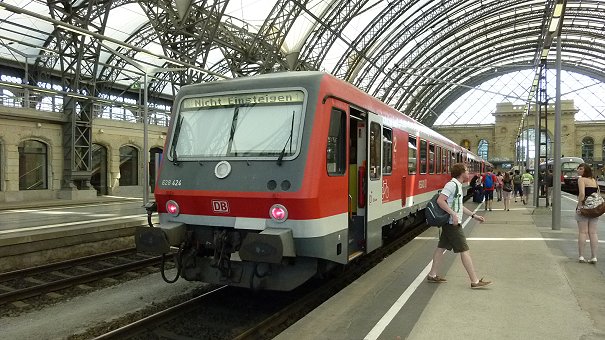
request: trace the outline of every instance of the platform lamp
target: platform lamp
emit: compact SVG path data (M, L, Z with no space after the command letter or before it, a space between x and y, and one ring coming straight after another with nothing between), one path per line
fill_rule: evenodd
M143 116L144 139L143 146L144 151L143 156L144 168L143 203L143 207L147 204L149 197L149 192L148 188L149 184L149 172L148 163L149 159L148 140L148 121L147 117L148 113L148 79L152 73L153 74L162 72L183 71L189 69L188 67L172 67L168 68L162 67L153 67L149 68L118 51L103 43L100 43L102 47L119 57L141 72L141 73L134 72L143 76L144 80L143 97L143 103L144 107Z
M144 109L143 113L144 141L143 145L144 153L144 188L143 203L144 207L147 203L149 198L149 192L148 188L149 184L149 168L148 131L148 79L150 74L154 74L162 72L171 72L182 71L187 70L187 68L179 67L166 68L160 67L156 67L142 70L144 72L143 76L144 78L143 87L143 101Z

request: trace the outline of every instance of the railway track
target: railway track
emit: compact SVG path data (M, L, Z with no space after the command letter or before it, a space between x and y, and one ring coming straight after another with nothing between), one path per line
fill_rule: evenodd
M30 268L8 272L0 274L0 305L30 298L106 278L156 265L161 262L161 256L150 257L136 253L136 248L111 252Z
M100 335L94 331L92 333L96 340L121 339L144 339L151 338L174 339L205 339L209 338L220 339L270 339L314 309L392 253L424 231L428 227L421 225L410 230L379 250L352 263L347 269L331 278L323 280L313 280L291 292L255 292L245 289L222 286L209 287L208 291L197 297L167 308L148 316L123 324L111 331ZM107 330L107 324L98 328Z

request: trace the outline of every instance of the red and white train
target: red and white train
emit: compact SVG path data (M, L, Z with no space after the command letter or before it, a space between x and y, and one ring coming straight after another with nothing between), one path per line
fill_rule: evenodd
M470 173L482 172L486 164L480 158L441 135L351 85L328 74L319 72L287 72L184 86L175 100L172 124L155 192L160 224L152 228L139 228L136 240L138 250L155 253L168 253L178 248L178 274L188 280L274 290L291 290L318 273L349 262L382 246L387 233L394 228L403 228L415 220L424 218L423 210L430 198L450 179L449 168L454 162L467 162Z

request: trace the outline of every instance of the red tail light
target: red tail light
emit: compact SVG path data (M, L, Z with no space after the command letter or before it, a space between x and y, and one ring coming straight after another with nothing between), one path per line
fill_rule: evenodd
M282 205L278 204L274 204L270 209L269 214L271 218L277 222L282 222L286 220L288 216L288 212L286 208Z
M180 209L178 204L173 200L169 200L166 204L166 209L169 214L173 216L178 216L180 212Z

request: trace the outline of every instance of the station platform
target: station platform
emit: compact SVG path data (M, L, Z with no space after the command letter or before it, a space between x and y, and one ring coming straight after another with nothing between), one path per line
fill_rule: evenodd
M18 202L0 205L0 271L9 271L63 260L75 256L86 256L101 252L133 247L134 229L139 226L147 225L147 217L141 198L101 196L90 200L60 200Z
M510 211L503 211L503 203L494 201L492 211L484 211L483 204L468 202L464 205L487 218L482 225L473 220L464 220L464 226L477 276L493 281L493 285L480 289L471 289L469 279L458 255L447 251L439 275L447 278L447 283L429 283L426 279L438 238L438 228L431 228L379 264L305 317L277 336L275 340L294 339L439 339L605 339L605 247L601 240L598 264L579 263L577 251L577 225L574 218L577 197L564 193L561 199L561 230L551 230L552 213L549 207L536 208L513 202ZM601 218L598 229L601 237L605 237L605 218ZM585 254L590 255L590 246L586 243Z

